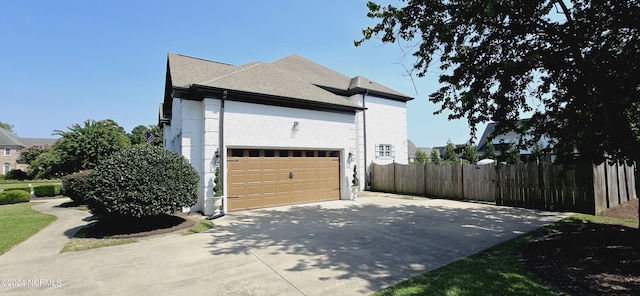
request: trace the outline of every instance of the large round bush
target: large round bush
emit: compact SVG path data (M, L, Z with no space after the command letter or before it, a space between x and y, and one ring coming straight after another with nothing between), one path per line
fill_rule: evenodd
M199 176L195 169L180 155L155 146L143 145L138 145L115 153L108 159L100 163L93 171L89 178L90 189L87 201L92 213L100 215L130 217L137 218L154 216L166 213L172 213L197 203Z

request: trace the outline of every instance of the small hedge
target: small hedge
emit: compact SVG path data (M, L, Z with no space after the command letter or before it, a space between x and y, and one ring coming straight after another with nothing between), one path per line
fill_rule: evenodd
M23 191L29 193L31 192L31 188L29 187L13 187L15 188L11 188L5 189L5 192L10 191Z
M23 202L29 202L30 198L30 193L20 190L12 190L8 191L0 192L0 205L9 204L11 204Z
M59 195L61 191L61 189L60 185L54 184L50 185L44 185L38 186L33 188L35 196L40 197L50 197Z
M4 177L5 180L25 180L29 179L29 177L27 173L23 171L18 169L13 169L15 170L10 170Z
M88 205L92 213L107 216L125 218L141 218L179 211L183 207L191 206L197 202L198 194L199 175L186 159L180 155L155 146L143 145L137 145L115 153L108 159L100 163L93 171L89 178L91 191L88 197Z
M91 170L87 170L65 176L62 179L62 193L66 196L70 197L75 203L80 204L85 203L89 188L89 176L92 172Z

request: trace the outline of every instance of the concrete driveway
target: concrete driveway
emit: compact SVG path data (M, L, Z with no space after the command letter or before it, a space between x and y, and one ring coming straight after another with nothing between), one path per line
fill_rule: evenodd
M215 220L216 227L209 232L185 236L173 234L147 239L137 243L76 252L58 253L66 241L85 222L87 213L54 207L62 201L48 202L36 207L43 212L52 212L61 218L55 223L0 257L0 294L29 295L39 294L56 295L173 295L177 294L224 295L358 295L367 294L467 256L509 239L567 216L568 214L537 211L435 199L405 200L393 195L366 192L357 201L338 201L233 213ZM8 279L27 286L7 287Z

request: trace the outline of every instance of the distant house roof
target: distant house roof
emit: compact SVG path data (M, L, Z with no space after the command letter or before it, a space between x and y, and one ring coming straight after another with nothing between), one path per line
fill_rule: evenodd
M496 128L496 122L491 122L487 124L487 125L484 132L481 137L477 146L476 152L481 155L483 155L485 150L487 141L489 136L495 136L493 137L497 136L493 134ZM525 119L521 119L515 124L520 125L530 119L526 118ZM519 135L513 134L516 136L519 138Z
M25 147L25 145L16 135L9 131L3 128L0 128L0 146L12 146Z
M52 145L59 139L53 138L20 138L25 145L25 147L27 147L33 145Z
M167 59L167 68L165 97L162 109L163 113L170 113L171 100L176 89L182 90L185 96L193 95L194 90L217 92L232 91L235 96L255 99L260 98L266 102L278 101L282 103L312 104L340 109L355 110L363 108L359 105L342 96L360 93L367 93L395 100L407 101L413 99L403 94L361 76L351 78L320 65L297 55L291 55L270 63L254 62L239 66L170 53Z
M58 140L54 138L21 138L6 129L0 128L0 146L28 147L29 146L39 144L46 145L50 145L54 143Z
M417 151L421 151L425 153L428 157L431 154L433 149L429 147L418 147L410 140L408 140L408 154L410 159L415 157L415 155Z

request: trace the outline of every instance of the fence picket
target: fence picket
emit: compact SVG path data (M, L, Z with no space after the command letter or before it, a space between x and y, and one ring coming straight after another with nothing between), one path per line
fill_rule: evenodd
M513 165L482 165L456 164L450 165L418 164L404 165L395 163L387 165L372 164L370 169L372 190L386 192L460 199L491 201L498 205L503 205L534 208L538 209L571 211L594 214L628 201L637 197L635 186L636 182L635 165L619 164L609 164L605 162L599 165L590 164L564 165L556 165L548 163L532 163Z

